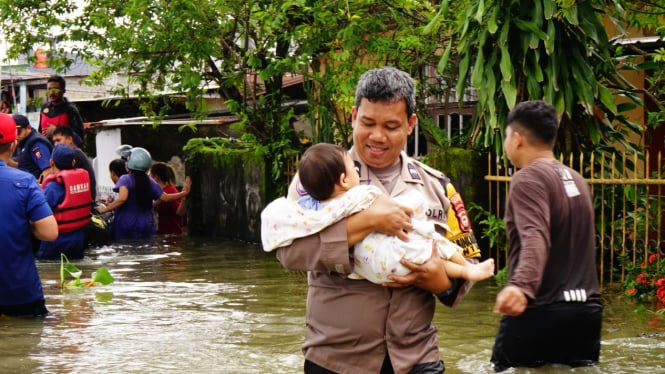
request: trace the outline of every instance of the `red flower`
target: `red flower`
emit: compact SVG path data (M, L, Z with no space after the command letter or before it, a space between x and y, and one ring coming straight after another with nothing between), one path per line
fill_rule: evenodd
M648 263L651 264L652 264L656 261L661 258L660 254L656 253L651 255L650 255L648 259Z
M656 286L658 287L662 287L665 286L665 278L661 278L656 282Z
M634 295L637 292L635 288L633 288L626 291L626 293L630 295Z

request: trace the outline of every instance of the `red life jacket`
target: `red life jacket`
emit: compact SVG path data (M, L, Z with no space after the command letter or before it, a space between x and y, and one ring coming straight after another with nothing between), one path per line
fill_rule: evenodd
M40 125L41 131L43 136L46 136L45 131L51 124L57 127L64 126L71 127L69 122L69 118L67 112L63 112L55 115L51 117L46 114L43 108L40 114ZM48 111L48 107L45 109Z
M72 169L70 170L64 170L46 177L42 184L42 190L49 183L55 181L60 184L64 185L65 196L62 202L54 208L54 215L57 221L59 232L69 232L81 229L87 225L91 218L92 196L90 190L90 179L86 169Z

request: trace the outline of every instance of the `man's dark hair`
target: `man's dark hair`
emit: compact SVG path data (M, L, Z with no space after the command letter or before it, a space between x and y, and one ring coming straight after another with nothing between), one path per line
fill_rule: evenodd
M558 128L558 118L555 108L550 104L540 100L536 101L526 101L518 103L509 113L507 117L507 124L512 127L515 131L523 133L532 143L552 146L556 143Z
M47 83L50 82L55 82L59 83L61 89L65 90L66 88L66 82L64 78L62 76L55 74L56 75L52 75L48 78Z
M57 126L53 131L52 135L57 135L68 136L72 138L73 139L74 138L74 134L72 128L68 126Z
M359 109L362 99L366 99L371 102L381 102L392 103L404 100L406 107L407 119L415 112L416 101L415 96L415 83L409 74L401 70L391 67L383 67L370 70L362 74L357 85L355 95L355 107Z
M326 143L319 143L312 146L305 151L299 163L298 170L299 179L303 188L315 199L320 201L330 198L339 179L342 173L346 173L344 156L347 152L342 146Z
M122 159L113 159L109 164L109 170L113 172L119 177L123 175L127 174L126 163L126 161Z

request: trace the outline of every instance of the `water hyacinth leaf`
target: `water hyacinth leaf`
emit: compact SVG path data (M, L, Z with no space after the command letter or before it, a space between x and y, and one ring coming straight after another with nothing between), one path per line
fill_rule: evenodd
M108 285L114 282L114 278L113 277L110 273L107 268L103 267L101 267L92 273L92 282L94 283L98 283L104 285Z

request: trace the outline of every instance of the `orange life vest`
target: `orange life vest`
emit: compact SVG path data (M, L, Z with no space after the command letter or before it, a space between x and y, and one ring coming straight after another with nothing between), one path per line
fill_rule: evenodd
M90 188L90 179L88 173L85 169L73 169L69 170L64 170L46 177L42 184L42 190L49 183L56 181L64 186L65 196L62 202L54 208L54 215L58 224L59 232L69 232L81 229L87 225L91 218L91 208L93 203Z

